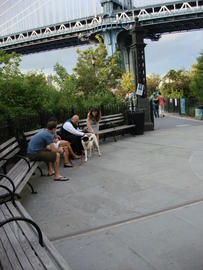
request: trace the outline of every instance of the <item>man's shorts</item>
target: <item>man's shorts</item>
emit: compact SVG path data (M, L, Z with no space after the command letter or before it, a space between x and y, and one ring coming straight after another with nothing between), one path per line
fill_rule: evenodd
M56 152L52 152L45 150L41 150L43 151L40 151L36 153L32 154L28 154L29 159L32 161L38 161L51 162L55 162L56 160Z

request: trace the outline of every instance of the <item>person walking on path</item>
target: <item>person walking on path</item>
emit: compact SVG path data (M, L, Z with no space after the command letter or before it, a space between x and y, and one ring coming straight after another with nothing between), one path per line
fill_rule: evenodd
M159 101L159 113L160 117L164 117L165 116L164 113L165 102L166 102L163 96L161 95L158 97Z
M159 118L159 98L157 94L155 93L152 98L153 110L155 118Z

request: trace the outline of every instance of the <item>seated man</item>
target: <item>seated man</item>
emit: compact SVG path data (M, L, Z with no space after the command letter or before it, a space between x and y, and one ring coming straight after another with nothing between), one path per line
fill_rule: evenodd
M34 135L31 139L28 145L27 153L30 160L33 161L43 161L49 163L49 164L54 163L54 167L55 175L54 180L57 181L65 181L69 180L69 179L61 175L60 175L59 171L60 159L60 155L63 151L63 149L61 148L56 149L54 145L54 135L56 132L56 127L57 125L55 121L49 121L47 125L47 129L45 129ZM52 166L49 165L49 174L52 169L53 172Z
M62 126L60 134L62 140L65 140L70 142L73 150L77 155L81 155L83 150L83 147L81 142L81 138L84 134L84 132L82 132L87 130L80 130L79 127L78 122L79 124L79 117L78 115L74 115L71 119L67 120Z
M72 148L69 142L65 140L61 140L61 137L56 133L54 136L54 145L56 149L61 148L63 148L64 162L64 167L73 167L72 162L71 164L70 157L72 157L74 159L78 159L81 157L77 155L76 155L72 149ZM53 121L55 121L57 125L57 123L57 118L52 116L48 121L48 122Z

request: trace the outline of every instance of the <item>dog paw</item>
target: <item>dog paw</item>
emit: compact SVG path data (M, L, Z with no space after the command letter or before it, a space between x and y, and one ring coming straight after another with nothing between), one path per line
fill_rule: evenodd
M100 156L103 154L99 153L99 157Z

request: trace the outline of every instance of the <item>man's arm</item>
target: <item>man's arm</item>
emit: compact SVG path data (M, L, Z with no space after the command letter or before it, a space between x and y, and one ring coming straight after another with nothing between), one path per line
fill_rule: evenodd
M78 136L82 136L85 134L83 132L78 130L74 128L72 124L70 122L66 122L63 126L64 129L74 135Z

